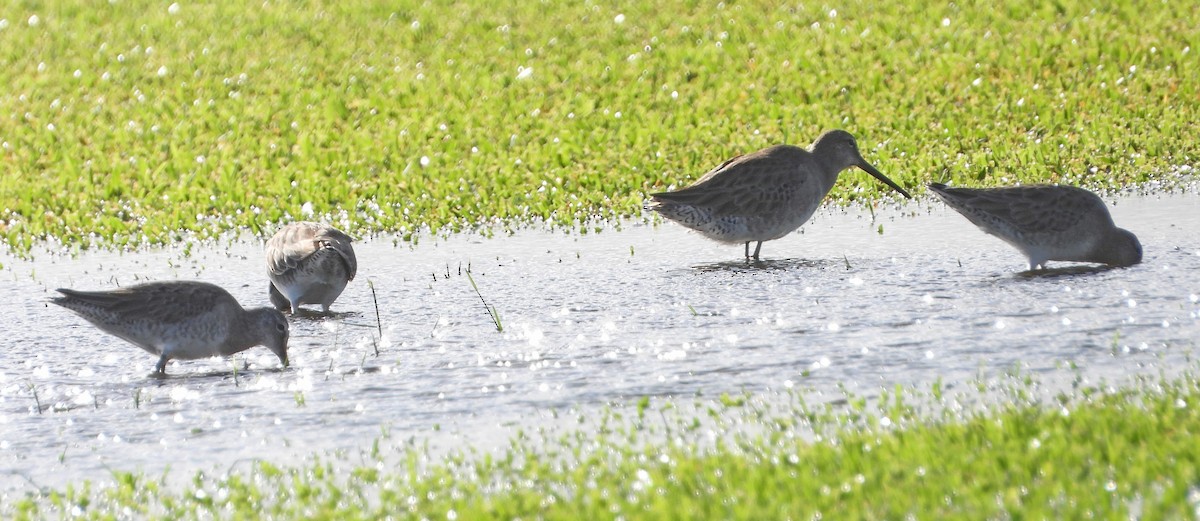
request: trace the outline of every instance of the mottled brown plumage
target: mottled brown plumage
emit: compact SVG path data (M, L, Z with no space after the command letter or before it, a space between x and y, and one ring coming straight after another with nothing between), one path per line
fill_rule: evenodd
M349 281L356 277L357 261L349 236L337 229L324 224L309 222L295 222L281 228L266 244L266 257L268 269L270 300L277 309L297 313L301 304L321 304L323 312L328 312L330 306L340 295Z
M951 188L938 182L928 186L942 201L987 233L999 238L1020 250L1028 258L1030 270L1042 267L1049 261L1093 262L1116 266L1128 266L1142 262L1141 244L1132 232L1116 227L1106 206L1099 196L1084 189L1067 186L1029 186L987 189Z
M758 261L762 242L781 238L803 225L812 215L832 188L842 170L857 166L907 197L912 197L862 158L852 135L842 129L825 132L813 145L811 152L795 146L778 145L728 160L707 173L690 186L676 191L651 194L649 208L714 240L730 243L745 243L746 258L750 259L749 242L758 242L752 258Z
M69 289L57 289L63 296L51 299L53 303L71 310L104 331L127 341L159 357L155 371L164 374L167 362L172 359L188 360L221 355L228 356L261 344L276 354L284 365L288 365L287 348L289 325L280 311L269 308L244 309L227 291L213 284L195 281L166 281L147 283L105 291L80 291Z

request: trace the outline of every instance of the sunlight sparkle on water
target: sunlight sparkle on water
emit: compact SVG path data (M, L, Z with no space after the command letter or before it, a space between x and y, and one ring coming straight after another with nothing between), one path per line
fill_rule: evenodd
M888 251L855 264L853 272L797 266L750 271L740 263L726 272L692 268L738 256L673 228L631 226L617 233L567 237L521 230L503 238L448 236L410 246L381 237L357 251L362 267L372 266L386 336L397 345L372 358L376 307L365 284L354 281L336 305L339 319L289 319L295 329L292 368L281 371L274 355L260 346L234 358L171 363L168 380L146 382L155 360L63 313L35 317L52 320L37 339L16 327L14 344L39 348L0 369L0 398L19 404L3 421L49 422L33 413L33 393L23 380L32 378L43 406L72 407L73 418L115 419L102 427L108 440L121 434L120 458L157 474L158 439L189 448L173 454L173 469L226 468L249 448L289 462L299 444L317 451L341 446L347 438L373 439L385 423L407 438L438 425L464 435L445 438L474 444L478 425L499 426L531 409L560 410L578 404L583 414L625 396L760 391L821 401L840 395L834 384L847 381L921 385L941 375L953 386L978 373L999 374L1015 364L1033 371L1052 370L1063 361L1078 361L1091 378L1140 370L1107 349L1079 350L1080 345L1102 345L1119 328L1118 350L1151 351L1171 363L1188 352L1196 328L1200 294L1181 272L1200 268L1194 245L1171 257L1172 270L1133 270L1033 280L1009 275L1011 255L993 262L993 239L978 233L979 253L968 247L960 266L952 260L928 271L939 283L925 285L917 266L912 281L891 278L895 258L910 258L944 246L900 225L920 230L943 214L899 218L888 235L870 238ZM198 277L227 285L245 305L264 301L261 243L222 243L209 250L197 243L192 263L153 249L113 260L106 253L83 253L84 263L59 262L40 269L34 283L11 283L14 303L70 277L80 285L101 287L127 267L149 278ZM461 260L489 273L485 296L510 308L501 334L479 314L479 300L446 272ZM69 444L96 447L96 428L54 430L52 443L4 434L9 450L51 461ZM69 458L53 472L78 477L106 475L91 456ZM1187 245L1183 233L1144 217L1129 227ZM835 245L813 255L820 265L841 267L840 245L817 225L808 231ZM1138 216L1163 204L1157 199L1146 203L1125 199L1117 209ZM529 273L550 272L556 280L531 291ZM290 447L259 446L261 440L285 438L298 444ZM852 229L865 217L854 215L831 229ZM1156 358L1140 357L1146 372L1167 364ZM1119 319L1134 312L1141 327L1123 327ZM300 216L296 201L279 210ZM323 418L347 418L334 429ZM956 401L946 406L959 412L969 408ZM78 349L50 351L63 342ZM420 151L407 160L417 167ZM12 317L29 314L20 305ZM217 428L227 418L232 429Z
M178 386L174 386L169 390L168 395L169 399L174 402L180 402L196 400L200 397L200 391L186 387L182 385Z
M83 391L76 394L72 400L73 405L82 406L91 405L95 403L95 396L91 392Z
M687 351L684 349L678 349L659 353L656 358L663 361L675 361L687 359Z

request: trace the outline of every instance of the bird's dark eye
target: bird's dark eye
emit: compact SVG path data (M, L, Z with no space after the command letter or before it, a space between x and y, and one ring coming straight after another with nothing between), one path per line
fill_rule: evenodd
M286 324L277 324L277 331L280 332L286 332L287 328Z

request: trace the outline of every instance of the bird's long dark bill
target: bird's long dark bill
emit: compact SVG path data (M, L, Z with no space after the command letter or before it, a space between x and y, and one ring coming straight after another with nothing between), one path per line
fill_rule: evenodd
M891 180L885 176L871 165L868 163L864 162L857 166L865 171L877 179L883 182L901 194L908 199L912 198L910 194Z

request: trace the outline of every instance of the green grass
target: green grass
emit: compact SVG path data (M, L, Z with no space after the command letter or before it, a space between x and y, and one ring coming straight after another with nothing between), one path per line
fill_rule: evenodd
M80 248L168 242L238 230L268 234L278 222L309 216L331 220L351 233L395 232L409 239L431 231L542 220L580 229L592 220L638 215L645 193L689 182L728 157L780 142L807 144L823 130L841 127L856 134L868 160L909 189L932 180L978 185L1057 181L1102 189L1167 178L1196 160L1195 122L1200 101L1196 40L1200 12L1167 2L959 2L934 8L918 2L789 3L637 3L621 8L589 3L485 2L184 2L174 15L163 1L74 2L9 1L0 12L0 238L19 255L49 240ZM705 419L640 403L637 412L560 436L519 438L505 455L424 459L423 452L369 451L380 466L327 460L296 468L265 462L244 473L198 474L188 487L120 471L112 488L82 484L0 505L4 517L306 518L369 519L391 511L433 518L700 518L839 518L1127 518L1130 508L1148 518L1192 517L1196 504L1200 387L1192 378L1160 389L1079 398L1068 405L1020 404L963 419L917 416L901 403L884 407L891 426L857 409L815 411L796 401L768 413L741 396L720 400ZM887 192L863 174L851 174L834 189L841 202ZM751 432L707 439L704 425L751 426Z
M1050 180L1103 188L1169 177L1172 167L1194 163L1200 90L1195 45L1200 12L1168 2L961 2L932 8L921 2L790 3L681 1L621 7L590 3L488 2L183 2L175 15L160 1L89 2L17 0L0 10L0 68L5 76L0 108L0 238L19 254L48 239L79 247L167 242L236 229L268 234L278 222L308 216L330 219L352 233L395 232L403 236L496 223L511 227L538 218L571 228L596 219L639 215L645 193L689 182L728 157L780 142L806 145L824 129L840 127L856 133L869 161L908 188L933 180L987 185ZM886 193L886 188L860 173L844 178L833 194L841 200Z
M572 430L516 438L506 453L438 458L409 446L395 454L377 444L358 455L326 458L292 468L261 461L251 468L216 476L198 472L187 486L172 486L150 477L116 471L115 484L97 488L88 483L11 502L6 518L25 519L67 516L84 519L119 517L175 519L239 518L380 519L389 515L433 519L813 519L984 518L1039 519L1176 519L1192 517L1200 502L1194 487L1200 477L1200 382L1191 377L1169 384L1146 382L1140 388L1107 395L1089 392L1044 403L1028 398L987 411L954 416L952 402L935 386L932 396L941 416L918 413L898 392L873 408L857 398L844 407L808 407L794 393L780 402L749 395L696 401L691 409L671 401L624 406Z

